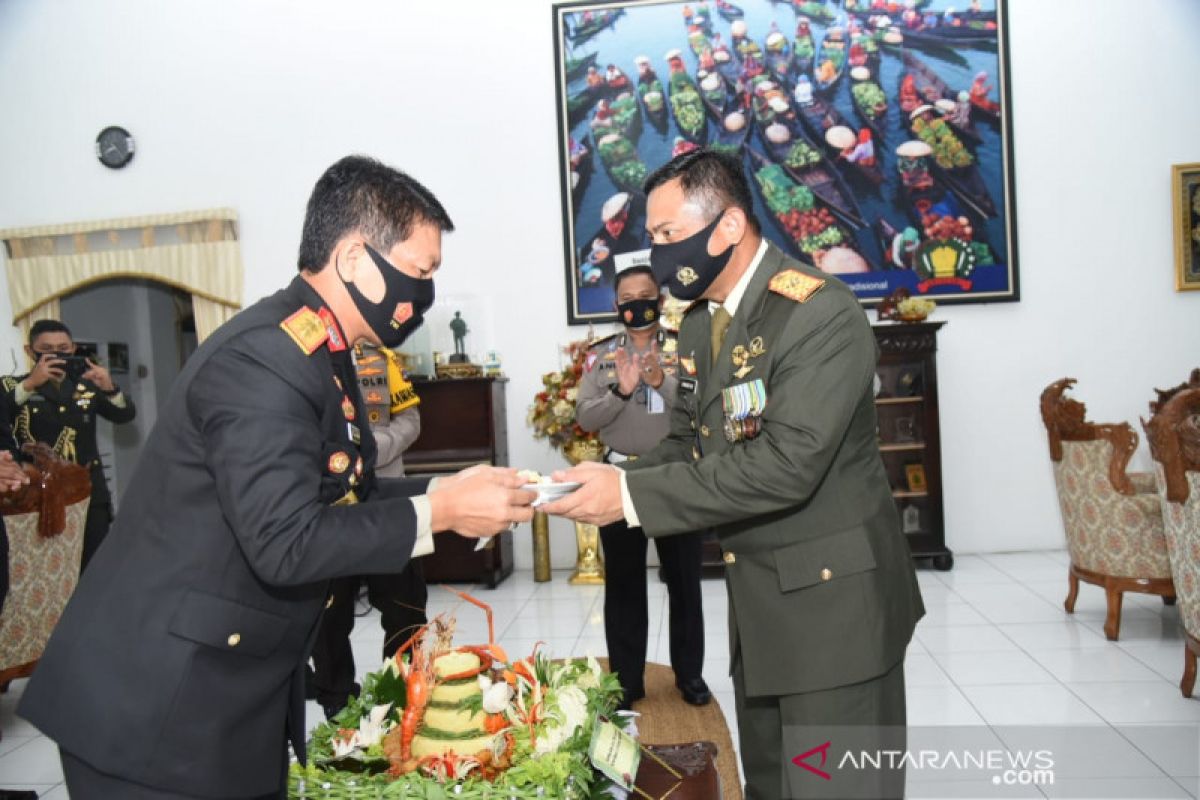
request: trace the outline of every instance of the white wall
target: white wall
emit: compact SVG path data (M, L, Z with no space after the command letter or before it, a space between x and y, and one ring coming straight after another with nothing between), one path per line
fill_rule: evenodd
M525 408L543 372L558 365L557 346L584 333L565 324L550 2L307 2L8 0L0 5L0 177L0 227L220 206L240 212L248 303L290 280L305 201L314 180L329 163L348 152L366 152L412 172L442 198L460 230L447 239L438 295L490 298L491 313L473 323L472 350L498 349L509 377L510 450L514 464L547 471L563 462L526 433ZM1200 25L1200 5L1190 0L1146 0L1133 20L1123 4L1077 0L1014 0L1011 18L1022 302L938 310L945 321L940 362L950 546L959 552L1058 547L1062 534L1035 400L1044 384L1067 373L1080 379L1079 393L1097 420L1133 419L1144 411L1151 387L1177 383L1199 361L1200 293L1178 294L1173 289L1168 175L1173 162L1200 161L1200 111L1192 82L1200 67L1192 37ZM95 134L107 124L123 124L137 137L138 153L130 168L115 173L99 166L91 150ZM567 565L575 549L567 526L555 524L555 565ZM528 539L517 545L518 566L531 566ZM0 327L0 351L19 342ZM1130 60L1139 46L1153 57Z

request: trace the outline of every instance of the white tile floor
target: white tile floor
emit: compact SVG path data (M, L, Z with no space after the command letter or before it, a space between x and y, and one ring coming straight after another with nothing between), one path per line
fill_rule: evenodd
M1178 611L1152 596L1126 595L1120 643L1107 642L1103 636L1104 600L1099 588L1083 585L1073 618L1062 610L1067 559L1062 551L959 557L952 572L919 571L928 614L919 626L906 663L910 725L1095 724L1102 739L1089 743L1087 767L1077 774L1061 775L1043 792L1027 788L997 787L995 797L1169 797L1200 798L1200 755L1161 727L1165 724L1200 723L1200 699L1186 700L1177 692L1183 661ZM494 607L498 636L511 655L526 652L541 638L556 654L605 654L601 589L568 586L565 573L556 573L551 583L535 584L530 573L517 573L495 590L477 589L475 593ZM0 700L0 788L32 788L51 800L67 799L54 745L13 713L25 681L17 681ZM703 583L708 640L705 676L733 728L734 720L725 631L727 609L723 582ZM431 587L431 613L457 608L460 641L483 641L487 631L482 614L437 587ZM665 587L651 579L649 658L668 661ZM352 638L361 673L377 664L383 635L373 613L359 620ZM965 797L966 787L953 781L923 782L909 779L909 797ZM320 720L320 708L309 703L309 722Z

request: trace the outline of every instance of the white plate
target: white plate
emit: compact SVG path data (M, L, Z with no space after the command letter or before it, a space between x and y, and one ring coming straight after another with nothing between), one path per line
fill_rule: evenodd
M537 506L560 498L578 489L582 485L577 482L562 482L560 483L547 483L527 484L521 487L525 490L538 492L538 496L532 505Z

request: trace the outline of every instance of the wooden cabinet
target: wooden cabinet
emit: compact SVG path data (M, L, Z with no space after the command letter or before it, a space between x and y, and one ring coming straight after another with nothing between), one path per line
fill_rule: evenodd
M915 558L931 558L936 569L949 570L953 563L952 553L945 545L937 374L936 367L937 333L943 322L926 323L885 323L872 326L880 347L875 400L878 419L878 437L880 450L901 520L901 527L907 538Z
M413 476L450 474L476 464L508 465L505 389L506 378L463 378L458 379L414 381L414 388L420 399L421 435L404 455L406 472ZM427 582L482 582L493 588L513 572L513 534L507 531L494 537L484 549L475 552L475 540L452 533L438 534L435 538L435 552L424 559L423 566Z

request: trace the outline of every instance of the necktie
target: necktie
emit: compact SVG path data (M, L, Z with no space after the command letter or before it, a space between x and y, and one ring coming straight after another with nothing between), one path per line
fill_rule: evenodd
M731 316L723 306L719 306L712 314L711 321L711 364L715 366L725 335L732 320Z

